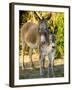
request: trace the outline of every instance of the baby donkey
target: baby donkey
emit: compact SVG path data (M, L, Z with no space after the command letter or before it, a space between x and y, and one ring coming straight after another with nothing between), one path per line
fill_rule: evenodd
M47 45L47 43L45 39L45 38L42 37L41 40L42 38L42 43L40 49L40 76L42 77L46 76L44 75L45 73L45 56L48 56L48 77L50 77L51 76L50 73L51 72L53 78L54 76L55 78L54 69L54 61L56 49L56 39L57 27L54 28L54 32L51 32L50 30L50 26L48 29L49 37L49 41Z

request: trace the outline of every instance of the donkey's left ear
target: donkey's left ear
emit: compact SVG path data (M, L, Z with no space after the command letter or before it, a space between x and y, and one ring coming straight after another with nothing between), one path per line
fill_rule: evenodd
M55 35L56 34L58 30L57 26L55 26L54 31Z
M45 20L50 20L52 15L51 11L49 14L48 12L47 18L46 16Z
M41 19L35 11L34 12L34 16L36 20L41 21Z

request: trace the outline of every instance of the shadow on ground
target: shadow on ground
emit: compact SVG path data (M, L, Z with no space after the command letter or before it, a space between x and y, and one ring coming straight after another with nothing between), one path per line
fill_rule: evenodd
M40 66L37 64L37 62L34 62L36 67L34 69L30 67L30 63L28 63L25 65L27 67L23 70L21 69L21 66L19 66L19 79L34 79L34 78L41 78L39 73L39 67L37 67L37 65ZM54 66L55 77L64 77L64 65L62 64L61 65L56 65ZM47 67L45 68L45 74L44 74L44 78L48 78L48 76L47 76L47 70L49 69ZM52 74L50 73L50 77L52 77ZM37 64L37 65L36 65Z

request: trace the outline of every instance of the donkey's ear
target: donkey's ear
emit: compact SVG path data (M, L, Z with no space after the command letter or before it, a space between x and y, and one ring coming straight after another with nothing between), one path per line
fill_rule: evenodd
M44 19L48 20L51 19L52 13L50 13L52 12L48 13L47 17Z
M58 30L57 26L55 26L54 31L55 35L56 34Z
M34 12L34 16L36 20L40 21L41 19L35 11Z

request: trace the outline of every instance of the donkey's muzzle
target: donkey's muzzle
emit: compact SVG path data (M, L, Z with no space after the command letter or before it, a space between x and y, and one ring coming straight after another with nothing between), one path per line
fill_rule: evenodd
M41 42L42 45L46 44L45 43L45 41Z
M52 46L52 48L55 48L55 46Z

